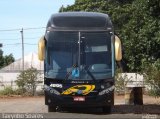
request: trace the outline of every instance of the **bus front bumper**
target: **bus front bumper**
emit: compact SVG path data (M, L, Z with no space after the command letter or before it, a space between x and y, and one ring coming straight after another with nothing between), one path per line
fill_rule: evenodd
M48 105L53 105L68 107L100 107L105 106L114 105L114 91L112 91L104 95L98 96L100 95L92 96L77 96L67 95L69 96L61 95L57 95L53 94L48 91L45 91L45 104ZM83 100L76 100L79 99L78 98Z

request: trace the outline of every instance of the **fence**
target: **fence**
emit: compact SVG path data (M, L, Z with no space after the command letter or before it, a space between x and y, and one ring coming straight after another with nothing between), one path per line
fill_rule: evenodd
M18 76L20 75L20 71L1 71L0 74L0 90L2 90L6 87L9 86L13 88L11 89L17 89L18 87L15 82L16 81ZM43 71L39 71L40 73L41 74L37 77L39 77L38 81L41 81L42 83L38 83L37 86L37 90L41 90L43 88L43 78L44 76Z
M5 82L0 81L0 90L3 90L7 87L11 87L13 89L18 89L18 87L16 83L14 82L16 81L3 81ZM44 86L43 81L42 83L38 83L36 86L36 91L41 91L42 90Z

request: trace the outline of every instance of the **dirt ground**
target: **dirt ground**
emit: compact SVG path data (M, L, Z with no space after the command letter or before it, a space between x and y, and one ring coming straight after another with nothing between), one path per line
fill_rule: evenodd
M6 101L9 100L7 101L11 100L20 99L20 100L27 99L25 100L30 99L28 100L33 99L33 100L36 99L36 100L39 99L37 100L45 98L42 96L36 96L32 97L32 96L27 97L23 96L11 95L13 96L0 96L0 102L6 100ZM151 97L153 96L143 95L143 103L146 104L156 104L160 105L160 96L159 98ZM118 104L123 104L125 102L124 95L115 95L115 103L117 104L120 103Z
M0 96L0 103L10 102L11 100L11 102L17 100L17 101L21 101L25 100L25 101L29 100L30 102L30 100L35 101L43 101L44 99L44 97L43 96L27 97L14 95L12 96ZM151 104L149 105L155 104L160 106L160 96L159 98L151 97L153 96L143 95L143 101L144 105ZM115 95L115 105L120 105L118 104L122 105L120 104L125 104L125 102L124 95Z
M0 97L0 113L47 113L47 107L44 103L44 98L43 96L39 97L29 97L14 96L10 97ZM143 96L143 99L144 105L125 105L124 95L118 96L116 94L115 99L115 105L112 112L116 114L118 113L123 114L134 113L141 114L145 113L150 114L160 114L160 98L156 98L146 95Z
M151 97L153 96L143 95L143 101L144 105L151 104L156 104L160 106L160 96L159 98ZM115 104L125 104L125 102L124 95L115 95Z

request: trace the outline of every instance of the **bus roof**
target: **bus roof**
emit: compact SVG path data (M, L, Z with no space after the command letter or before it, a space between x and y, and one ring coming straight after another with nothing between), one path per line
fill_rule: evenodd
M110 19L107 14L100 13L94 12L63 12L61 13L53 14L49 20L47 26L47 30L110 30L108 29L112 30L112 24Z

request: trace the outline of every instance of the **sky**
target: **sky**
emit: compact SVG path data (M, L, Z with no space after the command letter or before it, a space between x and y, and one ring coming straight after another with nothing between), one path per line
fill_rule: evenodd
M40 37L44 35L45 31L46 24L47 24L48 20L52 14L57 13L58 13L59 9L62 5L65 7L68 5L73 5L75 0L0 0L0 41L3 45L2 49L4 54L4 55L8 55L12 53L15 59L18 59L22 57L22 47L21 32L20 32L22 28L24 29L23 33L24 37L24 54L26 55L30 53L30 52L34 52L37 53L38 46L37 44Z

